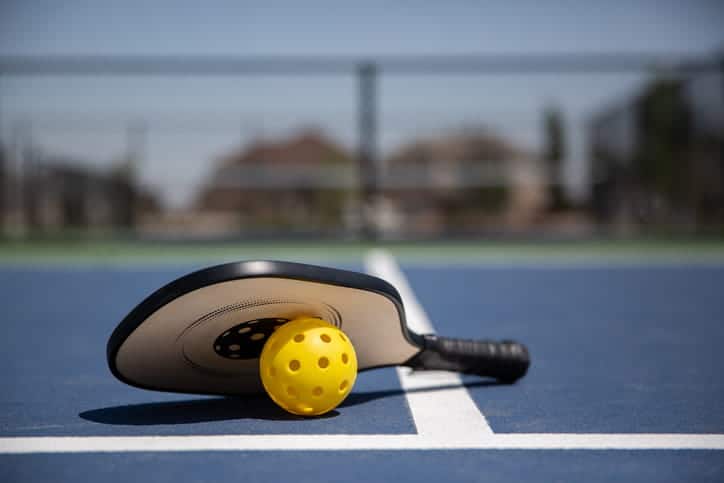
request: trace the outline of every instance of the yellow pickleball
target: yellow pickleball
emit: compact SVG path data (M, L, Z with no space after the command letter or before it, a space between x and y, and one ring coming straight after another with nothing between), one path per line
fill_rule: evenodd
M349 394L355 382L357 373L357 361L355 351L349 339L341 330L321 319L304 317L295 319L281 326L269 338L265 344L260 357L260 372L263 385L272 400L278 405L289 412L297 415L310 416L322 415L337 407Z

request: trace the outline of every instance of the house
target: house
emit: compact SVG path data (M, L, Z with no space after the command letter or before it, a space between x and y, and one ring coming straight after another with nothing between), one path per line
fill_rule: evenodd
M478 234L489 231L525 228L534 222L545 209L546 201L545 174L538 159L517 148L502 138L483 129L469 128L442 136L421 139L404 146L386 160L382 186L384 197L380 217L383 225L382 230L391 236L415 234L425 236L465 234Z
M25 224L34 233L45 233L70 229L79 230L129 230L133 228L139 214L155 212L160 211L160 205L155 196L136 187L125 172L121 170L106 172L95 170L69 159L55 159L41 157L33 160L23 181Z
M235 228L247 233L295 233L336 234L350 230L350 214L357 185L357 169L352 157L341 147L318 131L308 130L285 139L273 141L257 141L247 148L222 159L198 198L196 208L202 215L233 216L237 221Z

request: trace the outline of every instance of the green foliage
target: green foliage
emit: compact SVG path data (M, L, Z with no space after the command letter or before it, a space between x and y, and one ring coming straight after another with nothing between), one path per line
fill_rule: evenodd
M565 130L561 110L555 107L548 107L544 113L544 134L545 138L544 159L552 165L559 166L561 161L565 158Z
M652 84L641 99L638 120L640 137L636 154L637 176L644 187L673 204L683 201L687 193L686 164L686 156L691 126L690 118L685 101L681 93L681 82L669 80L661 80Z
M553 182L550 186L549 190L550 204L552 210L558 211L570 208L562 189L560 182L562 170L562 162L566 155L565 142L565 130L562 112L556 107L548 107L544 113L544 132L545 142L543 158L546 163Z

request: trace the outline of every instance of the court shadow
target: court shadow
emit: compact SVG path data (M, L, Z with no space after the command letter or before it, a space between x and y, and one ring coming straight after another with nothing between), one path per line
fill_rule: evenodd
M90 410L79 413L79 417L85 420L97 423L112 425L146 426L159 425L174 425L249 419L281 421L292 421L306 419L286 412L264 397L241 398L227 397L209 398L147 403L109 407ZM340 415L336 410L316 418L332 418Z
M461 387L468 388L484 387L504 385L507 384L492 380L481 380L472 382L465 382L462 384L453 384L405 390L399 389L379 391L357 392L351 393L343 402L339 407L348 407L366 403L378 399L396 396L401 396L407 393L413 393L432 392L442 390L453 389Z

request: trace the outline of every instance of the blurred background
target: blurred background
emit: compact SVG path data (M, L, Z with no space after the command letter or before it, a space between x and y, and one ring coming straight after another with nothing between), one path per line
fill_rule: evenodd
M724 235L724 7L721 1L553 2L369 2L342 5L337 2L53 2L0 2L0 229L4 240L67 239L197 240L300 239L391 240L688 237L718 238Z

